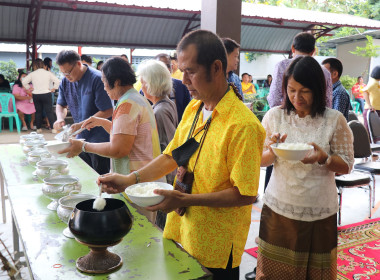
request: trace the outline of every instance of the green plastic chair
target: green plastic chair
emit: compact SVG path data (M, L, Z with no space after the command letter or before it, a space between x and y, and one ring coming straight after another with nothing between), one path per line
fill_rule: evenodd
M360 103L356 101L351 100L351 105L356 114L358 114L358 112L360 108Z
M9 129L12 133L13 129L13 118L15 118L16 125L18 133L20 133L20 127L21 121L17 113L14 95L10 93L0 93L0 103L1 107L0 118L0 131L1 133L2 125L2 118L6 116L9 120ZM14 112L9 112L8 106L11 100L12 103Z

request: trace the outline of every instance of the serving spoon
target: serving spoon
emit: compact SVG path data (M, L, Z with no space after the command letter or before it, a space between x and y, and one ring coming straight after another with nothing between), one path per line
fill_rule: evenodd
M102 184L100 184L99 187L99 196L94 200L93 205L93 209L98 210L96 211L101 211L105 208L106 204L106 200L105 199L101 197L102 193Z

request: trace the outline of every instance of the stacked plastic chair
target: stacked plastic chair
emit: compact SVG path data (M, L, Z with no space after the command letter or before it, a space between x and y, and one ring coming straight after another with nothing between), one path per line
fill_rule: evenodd
M5 117L9 119L9 129L12 133L13 129L13 117L15 120L16 124L17 132L20 133L21 125L21 121L17 113L14 94L9 93L0 93L0 103L1 107L0 118L0 133L2 129L2 118ZM8 107L11 101L13 112L10 112Z

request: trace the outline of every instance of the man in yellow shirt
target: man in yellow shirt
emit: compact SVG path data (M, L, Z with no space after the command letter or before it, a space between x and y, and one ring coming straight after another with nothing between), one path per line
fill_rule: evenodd
M178 62L176 54L173 56L171 56L171 62L172 70L171 74L172 78L179 79L177 80L182 80L183 76L183 75L182 71L178 68Z
M243 73L242 76L242 90L244 94L255 94L256 92L255 87L250 81L250 75L247 73Z
M139 182L153 181L171 172L178 167L174 150L185 148L183 144L187 141L189 133L198 142L204 142L192 154L186 165L188 171L194 174L191 193L155 189L155 193L166 197L160 204L145 209L152 211L160 210L169 213L164 231L163 236L179 243L193 256L213 273L214 279L222 279L239 280L239 268L251 221L251 204L255 201L259 184L260 164L265 132L261 124L252 112L240 101L241 97L226 81L227 58L225 49L219 37L210 31L198 30L187 34L179 43L177 49L179 67L184 73L183 82L188 88L193 99L187 107L173 139L162 154L143 168L129 175L110 174L99 177L98 183L103 183L103 190L109 193L118 193L124 191L126 187ZM181 207L187 207L186 212L182 217L173 211Z

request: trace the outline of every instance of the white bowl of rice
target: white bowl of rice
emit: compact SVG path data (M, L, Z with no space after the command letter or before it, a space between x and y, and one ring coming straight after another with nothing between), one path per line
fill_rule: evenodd
M144 182L146 183L141 183L130 186L126 188L125 192L128 197L132 202L141 207L145 207L152 206L158 204L163 201L165 197L160 195L154 194L153 190L158 189L173 190L173 186L169 184L161 182Z
M313 146L305 143L279 143L278 145L276 144L272 144L271 147L276 156L280 157L286 160L297 161L302 160L313 150Z

